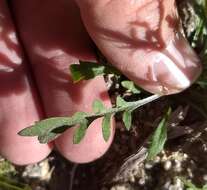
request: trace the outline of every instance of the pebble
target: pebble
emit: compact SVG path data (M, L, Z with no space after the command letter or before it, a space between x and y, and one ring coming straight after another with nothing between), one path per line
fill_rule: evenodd
M152 169L153 168L153 164L151 163L146 163L145 166L146 169Z
M172 167L172 162L168 160L169 161L164 162L164 169L167 171L171 169Z
M184 188L175 186L171 186L170 185L169 190L184 190L182 189Z
M174 168L176 172L181 172L182 171L181 162L179 160L175 160L175 167Z
M34 178L40 178L42 180L46 180L46 181L50 179L51 177L52 171L54 170L51 170L47 159L37 164L31 165L26 166L25 169L25 170L22 175L23 177Z
M183 186L182 185L182 181L178 178L176 178L175 181L175 185L179 187Z
M182 112L180 112L178 116L178 117L180 120L184 120L184 113Z
M188 155L187 154L183 154L183 158L186 160L188 157Z
M134 183L135 182L135 178L134 175L130 175L130 179L129 177L131 183Z
M203 180L207 182L207 175L206 173L203 177Z
M159 156L156 156L153 162L155 163L159 163L161 159Z
M124 185L117 185L111 188L110 190L133 190L133 188L128 184Z
M168 190L171 184L171 181L166 181L164 185L164 189Z
M145 186L146 180L144 178L141 178L138 183L143 186L144 184Z
M193 173L191 169L192 168L187 168L188 176L191 178L193 178Z

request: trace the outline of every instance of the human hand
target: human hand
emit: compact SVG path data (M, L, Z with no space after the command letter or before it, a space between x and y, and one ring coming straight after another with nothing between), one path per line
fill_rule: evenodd
M95 60L92 42L84 28L79 15L79 9L72 0L47 0L43 1L37 0L13 0L10 4L14 20L12 21L5 1L1 1L0 12L0 22L2 27L0 31L0 78L1 82L0 89L0 154L17 164L25 164L37 162L46 157L55 145L58 151L69 160L81 163L92 161L103 155L109 147L112 141L114 132L114 124L111 125L112 134L107 144L102 136L100 119L91 124L84 139L77 145L72 144L73 129L68 130L50 145L40 145L37 140L30 137L21 137L17 135L20 130L45 117L70 115L78 111L90 111L92 102L96 99L101 99L109 108L111 105L103 79L99 77L89 81L85 81L78 84L73 84L68 73L68 66L80 60ZM198 59L183 37L178 32L178 23L176 9L174 0L153 1L117 0L112 1L106 0L77 0L81 13L82 19L90 35L98 47L111 63L139 85L152 93L170 94L179 92L190 86L200 73L201 67ZM21 45L15 36L16 32L12 23L16 25Z

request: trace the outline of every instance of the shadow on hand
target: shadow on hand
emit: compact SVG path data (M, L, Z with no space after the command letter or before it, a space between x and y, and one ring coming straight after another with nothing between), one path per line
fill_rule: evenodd
M73 83L69 75L69 65L78 62L78 59L83 60L94 60L93 49L93 44L90 39L83 26L80 16L79 10L73 1L61 0L57 1L53 0L48 0L44 1L38 0L32 1L18 1L20 2L13 1L11 5L22 41L24 45L29 58L32 64L32 66L43 101L47 107L47 105L55 102L51 102L52 98L56 102L56 97L60 95L59 100L63 94L67 93L69 101L76 105L79 105L84 96L83 89L87 86L88 82L84 81L77 84ZM45 91L51 91L50 97L44 96L49 93ZM103 97L106 98L105 93L103 88Z
M22 55L20 51L13 25L12 25L7 8L3 6L0 9L0 82L0 96L8 96L12 94L19 94L23 93L26 89L27 84L26 73L26 69L22 62Z

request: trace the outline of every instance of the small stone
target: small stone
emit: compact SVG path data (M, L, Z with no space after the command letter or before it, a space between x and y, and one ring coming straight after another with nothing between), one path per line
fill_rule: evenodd
M179 160L175 160L175 168L174 168L176 172L181 172L182 171L181 162Z
M146 182L144 178L142 178L139 180L139 184L143 186L143 184L144 186Z
M131 183L134 183L135 181L135 177L132 175L130 175L130 179L129 177Z
M170 185L171 185L171 181L166 181L164 185L164 189L169 189Z
M164 162L164 168L166 171L170 170L172 166L172 162L168 160L169 161Z
M159 163L161 159L159 156L156 156L154 160L154 163Z
M187 168L188 176L191 178L193 178L193 173L191 169L192 168Z
M169 190L183 190L183 188L182 187L178 187L175 185L173 185L169 187Z
M125 184L123 185L117 185L111 188L110 190L132 190L133 189L129 184Z
M207 175L206 173L203 177L203 180L207 182Z
M167 156L165 155L163 155L163 157L161 159L162 162L164 162L168 160Z
M184 113L182 112L180 112L178 116L178 117L180 120L184 120Z
M182 181L178 178L176 178L175 183L177 187L181 187L182 185Z
M153 164L151 163L146 163L145 166L146 169L152 169L153 168Z
M188 156L187 154L184 154L183 157L185 160L189 157Z

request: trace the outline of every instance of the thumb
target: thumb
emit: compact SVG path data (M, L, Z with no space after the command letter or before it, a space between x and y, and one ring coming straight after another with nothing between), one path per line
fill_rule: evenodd
M179 33L179 20L178 18L175 0L91 0L77 0L81 13L83 21L90 35L98 47L111 63L137 84L149 92L161 94L170 94L177 93L189 87L197 78L201 71L200 61L183 36Z

